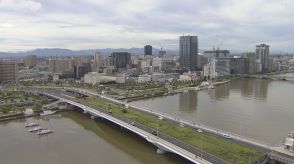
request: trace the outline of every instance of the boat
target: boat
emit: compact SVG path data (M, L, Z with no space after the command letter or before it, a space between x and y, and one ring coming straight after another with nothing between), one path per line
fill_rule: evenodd
M41 116L45 116L54 114L55 112L56 114L56 111L44 110L43 113L40 113Z
M47 134L52 133L52 131L48 129L43 129L38 132L36 133L39 135L43 135Z
M41 131L40 130L44 129L44 128L37 126L39 127L32 128L27 131L34 133L33 132Z
M24 126L26 127L31 127L38 126L40 124L36 123L29 123Z

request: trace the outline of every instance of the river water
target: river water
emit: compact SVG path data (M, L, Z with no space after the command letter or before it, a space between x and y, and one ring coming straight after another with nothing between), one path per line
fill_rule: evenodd
M288 133L294 129L294 81L276 81L261 79L241 79L225 84L218 86L214 89L198 91L200 92L192 91L171 96L163 97L132 102L132 104L150 109L182 119L190 121L191 123L198 122L214 128L227 131L247 137L265 142L271 145L276 145L282 143ZM282 76L294 77L293 72Z
M120 128L102 121L95 121L80 113L76 112L66 112L49 117L41 118L33 118L10 121L4 122L0 122L0 164L16 164L20 163L27 164L79 164L83 163L88 164L94 163L109 164L114 164L118 163L123 164L166 164L187 163L189 162L176 155L170 154L160 155L156 153L156 148L139 137L120 129ZM42 126L53 130L53 133L46 136L39 137L35 134L29 133L25 126L26 122L37 122Z

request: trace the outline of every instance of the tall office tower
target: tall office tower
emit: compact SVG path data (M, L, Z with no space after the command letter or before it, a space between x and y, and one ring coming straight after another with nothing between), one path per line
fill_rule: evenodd
M152 46L151 45L148 45L144 46L144 53L145 57L147 55L152 55Z
M94 57L94 61L93 66L95 71L100 72L104 65L104 59L100 52L95 52Z
M13 82L17 82L18 72L17 63L14 61L0 61L0 84L4 83Z
M265 72L269 71L269 45L263 44L259 44L261 45L256 45L256 53L257 61L258 59L261 64L262 66L262 72Z
M198 37L196 36L180 36L179 46L180 60L180 67L187 70L195 71L198 67L197 63L198 49Z
M128 68L128 67L131 63L131 54L127 52L113 52L111 55L111 61L113 66L115 66L115 68Z

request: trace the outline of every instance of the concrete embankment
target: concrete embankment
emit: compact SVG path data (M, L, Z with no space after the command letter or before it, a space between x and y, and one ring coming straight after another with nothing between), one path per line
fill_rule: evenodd
M38 116L40 115L41 111L36 111L38 112L35 112L31 114L25 114L24 112L13 114L6 115L2 116L0 116L0 122L5 121L20 119L27 118L31 117ZM63 112L71 111L74 109L59 109L54 111L56 111L56 113Z

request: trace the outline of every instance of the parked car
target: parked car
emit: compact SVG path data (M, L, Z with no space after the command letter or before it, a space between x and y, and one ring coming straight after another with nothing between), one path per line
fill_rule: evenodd
M131 125L135 126L135 122L131 122Z
M184 123L180 123L181 128L182 127L185 127L185 124Z
M154 130L152 130L151 134L152 134L156 136L157 136L157 132Z
M164 120L164 117L160 116L159 115L158 119L163 120Z
M197 129L197 132L202 133L204 132L200 129Z
M227 139L231 139L232 137L228 134L223 134L223 137Z

